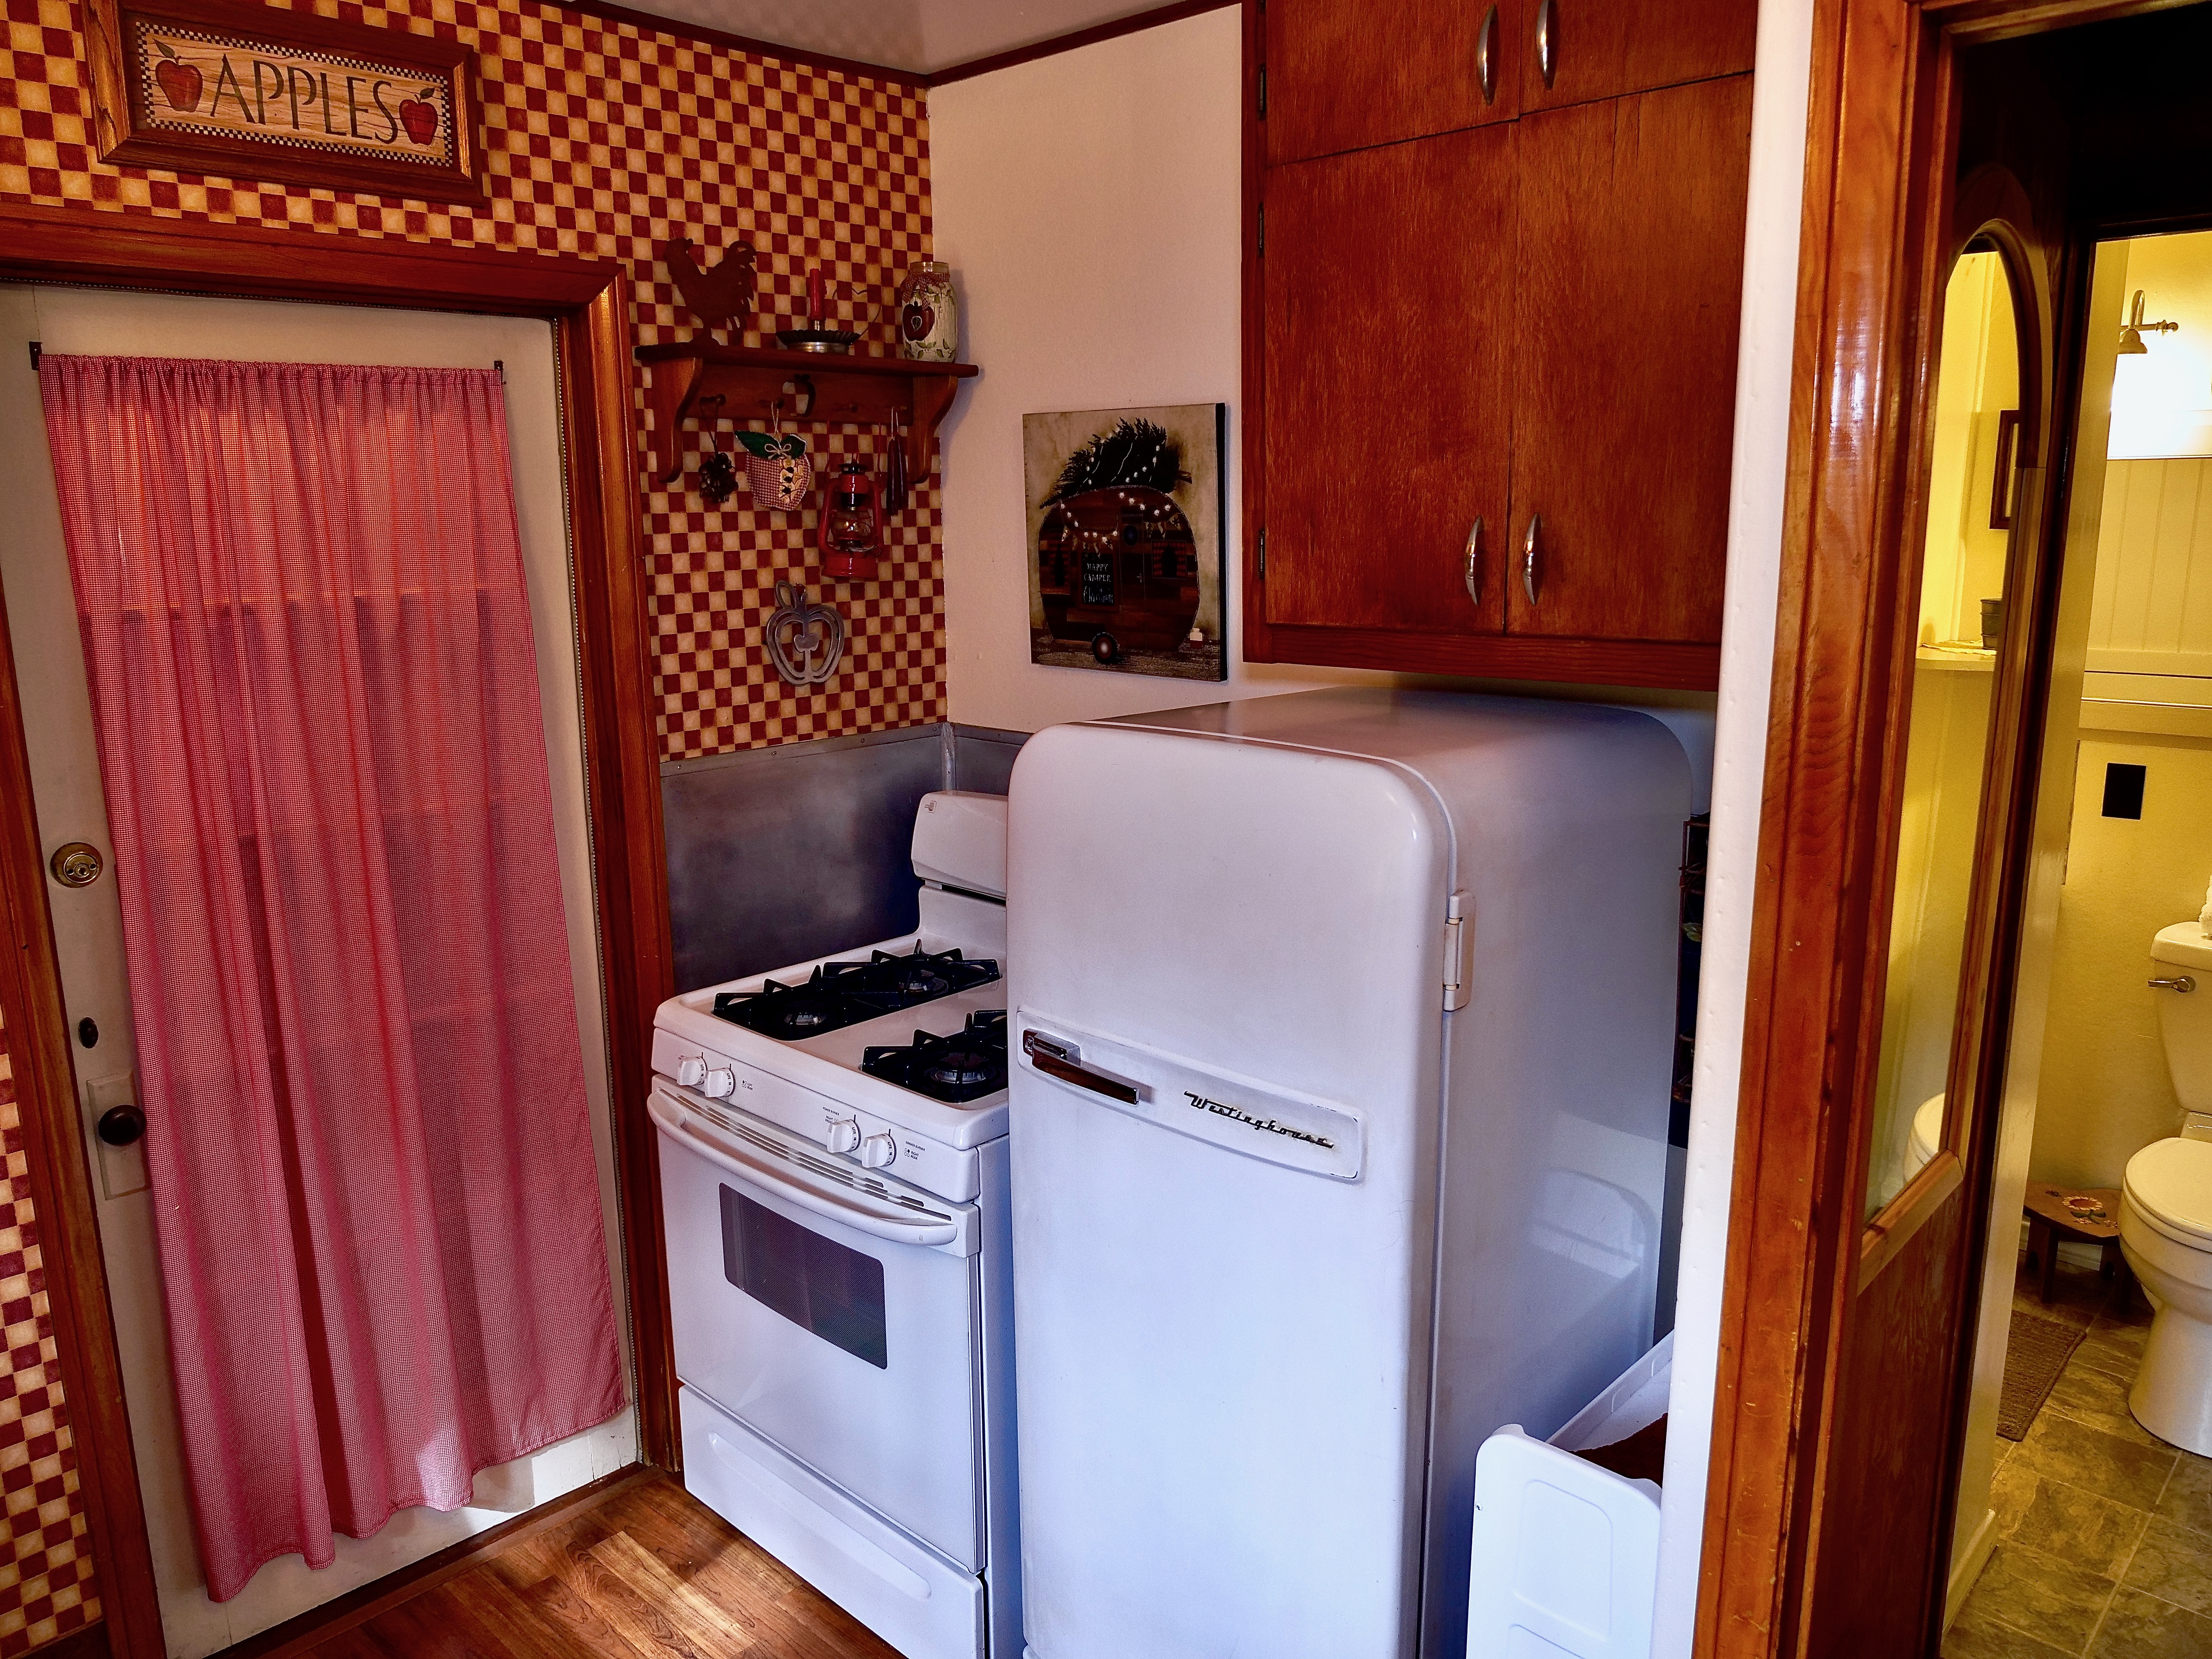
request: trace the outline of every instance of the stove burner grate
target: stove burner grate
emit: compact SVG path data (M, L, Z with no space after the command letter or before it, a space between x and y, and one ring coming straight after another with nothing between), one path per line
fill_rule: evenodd
M948 1103L963 1104L1006 1087L1006 1011L972 1012L962 1031L942 1036L918 1030L911 1046L870 1047L865 1050L861 1068L866 1073Z
M716 994L712 1012L720 1018L777 1040L802 1041L996 981L1001 976L996 961L965 959L957 949L931 953L918 945L908 955L875 951L869 960L821 963L805 981L792 984L765 979L758 992L726 992Z

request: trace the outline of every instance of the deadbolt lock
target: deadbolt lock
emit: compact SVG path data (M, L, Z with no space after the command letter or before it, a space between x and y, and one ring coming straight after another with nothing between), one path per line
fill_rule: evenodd
M88 886L98 879L104 869L104 860L99 850L89 843L75 841L57 848L50 860L50 867L55 878L64 886L76 889Z

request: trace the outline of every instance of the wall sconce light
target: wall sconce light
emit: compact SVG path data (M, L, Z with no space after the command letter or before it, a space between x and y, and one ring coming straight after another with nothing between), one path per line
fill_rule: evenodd
M2133 296L2129 320L2124 325L2118 350L2119 355L2146 355L2148 349L2141 336L2145 330L2160 332L2177 331L2179 325L2172 320L2145 321L2143 316L2145 303L2145 290L2137 289Z

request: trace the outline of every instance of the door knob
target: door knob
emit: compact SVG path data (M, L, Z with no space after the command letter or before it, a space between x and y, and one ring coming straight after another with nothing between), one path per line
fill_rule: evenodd
M1540 545L1540 514L1531 514L1524 540L1523 575L1524 590L1528 602L1533 605L1537 602L1538 595L1537 566Z
M1485 106L1492 105L1495 99L1497 65L1497 37L1498 24L1498 8L1494 3L1488 8L1478 33L1476 49L1476 64L1480 85Z
M1471 601L1480 603L1479 565L1484 520L1479 515L1473 522L1466 542L1464 581L1467 592Z
M1558 22L1556 0L1542 0L1537 13L1535 40L1540 69L1545 86L1548 88L1553 86L1557 65L1558 38Z
M51 872L59 883L71 888L84 888L97 880L104 869L104 860L98 849L88 842L72 842L57 848L49 860Z
M136 1143L143 1136L147 1121L143 1111L136 1104L116 1105L105 1112L97 1121L96 1133L101 1141L111 1146L125 1147Z

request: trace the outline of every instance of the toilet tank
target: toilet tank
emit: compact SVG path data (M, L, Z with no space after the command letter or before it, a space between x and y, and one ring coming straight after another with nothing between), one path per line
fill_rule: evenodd
M2189 978L2195 981L2195 989L2186 994L2172 989L2154 989L2161 1036L2172 1082L2185 1112L2212 1112L2212 944L2198 922L2193 921L2171 925L2156 933L2151 954L2157 979Z

